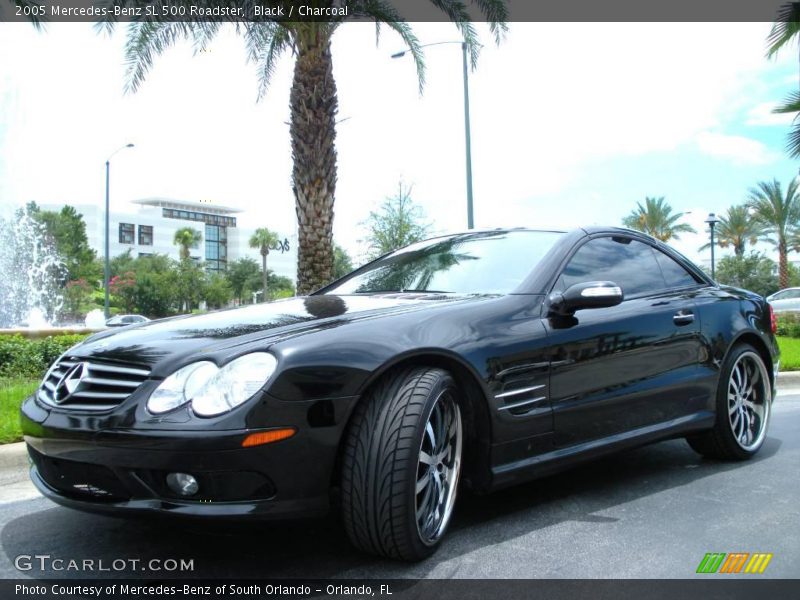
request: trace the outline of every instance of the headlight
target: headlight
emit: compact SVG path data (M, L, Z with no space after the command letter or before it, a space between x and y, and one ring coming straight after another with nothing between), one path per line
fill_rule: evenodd
M152 393L147 402L147 410L153 414L165 413L191 401L193 411L199 416L214 416L226 412L248 400L260 390L274 372L277 365L276 359L270 354L263 352L255 352L236 359L221 368L208 361L200 361L183 367L165 379Z
M183 367L165 379L152 393L147 403L147 408L150 413L159 414L172 410L188 402L199 389L219 371L218 367L210 361L199 361Z
M193 411L199 416L214 416L228 411L241 404L256 394L264 385L276 369L277 361L271 354L263 352L255 352L241 357L232 361L217 371L202 387L198 392L191 397Z

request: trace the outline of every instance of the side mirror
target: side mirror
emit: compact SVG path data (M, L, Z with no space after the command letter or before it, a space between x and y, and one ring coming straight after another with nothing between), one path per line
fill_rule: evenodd
M549 298L549 312L561 315L572 315L575 311L583 309L613 307L623 302L623 290L613 282L605 281L593 281L574 284L562 292L553 292Z

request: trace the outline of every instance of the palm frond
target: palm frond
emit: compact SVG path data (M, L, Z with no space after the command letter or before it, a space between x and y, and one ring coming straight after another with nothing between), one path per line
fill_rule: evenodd
M679 239L679 233L696 233L695 229L687 223L676 223L679 219L683 217L684 213L673 213L672 208L666 201L664 197L646 197L644 204L637 201L637 207L627 216L623 218L622 223L626 227L646 233L662 241L667 241L673 238Z
M763 225L764 233L773 236L765 239L781 248L785 243L788 236L800 226L800 197L798 197L798 184L795 179L790 182L784 195L780 182L774 179L770 181L762 181L750 189L747 200L747 205L752 208L758 221Z
M800 91L794 91L784 101L783 103L775 107L772 111L774 113L783 114L800 113Z
M478 41L478 37L465 4L460 0L430 0L433 5L447 15L448 19L456 25L460 32L469 52L470 67L474 69L477 62L481 46Z
M124 57L126 73L126 92L134 92L139 89L152 65L154 57L159 55L181 38L191 39L193 27L203 27L205 23L158 22L150 21L134 22L129 25L127 39L124 51Z
M785 148L790 157L795 159L800 157L800 124L796 121L793 125L788 135Z
M721 216L715 230L719 246L725 247L729 245L733 246L736 255L743 256L748 243L755 245L764 235L764 225L752 216L749 209L746 205L736 205L728 208L726 214ZM711 245L707 244L700 248L700 250L706 249Z
M405 44L414 61L417 73L420 94L422 93L425 83L425 67L424 54L417 37L411 27L392 4L383 0L361 0L350 5L357 17L363 17L374 19L377 27L382 24L387 25L399 35ZM377 30L376 32L376 43L377 41Z
M767 39L768 44L767 53L767 58L772 58L795 37L800 33L800 3L796 2L787 2L779 7L776 20L773 25Z
M507 21L509 16L506 0L473 0L484 16L489 25L491 33L495 36L495 43L499 45L503 41L508 30Z
M783 103L774 108L772 112L780 114L794 114L795 116L789 135L787 137L786 150L790 157L795 158L800 157L800 92L794 91L786 98Z
M674 237L676 232L679 233L697 233L695 229L690 224L686 223L682 223L678 224L672 225L670 227ZM682 217L684 213L680 213L676 216Z
M248 61L255 62L259 62L264 51L269 42L272 34L270 28L278 25L268 21L266 22L252 22L242 23L241 28L237 28L237 33L241 34L244 40Z
M195 55L207 49L208 45L219 31L220 27L222 23L218 21L210 21L202 24L202 27L195 27L192 29L193 39L193 48Z
M293 43L291 33L287 28L273 23L262 23L256 28L260 30L262 42L262 53L258 60L258 82L259 86L258 93L258 99L263 98L267 91L270 84L279 58L287 48L291 48Z

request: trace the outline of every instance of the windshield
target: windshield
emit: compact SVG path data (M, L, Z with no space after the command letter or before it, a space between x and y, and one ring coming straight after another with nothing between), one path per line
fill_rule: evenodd
M506 294L516 289L564 233L555 232L517 230L470 233L424 241L399 250L365 267L329 289L324 293L341 295L398 292L416 292L470 294Z

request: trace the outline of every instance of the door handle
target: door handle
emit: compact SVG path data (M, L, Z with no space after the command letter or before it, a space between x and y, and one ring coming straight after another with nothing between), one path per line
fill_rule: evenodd
M673 320L674 324L680 326L687 325L695 321L695 317L692 312L688 312L680 311L673 316Z

